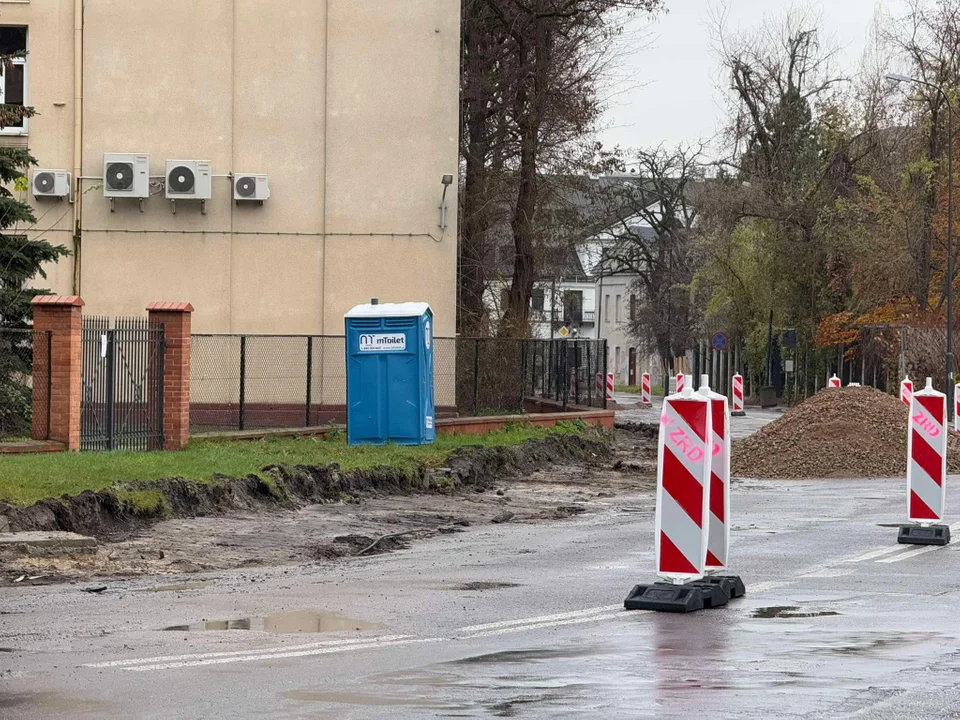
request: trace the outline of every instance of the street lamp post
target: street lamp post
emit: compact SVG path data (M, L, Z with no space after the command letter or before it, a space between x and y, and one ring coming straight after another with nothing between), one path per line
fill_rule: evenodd
M946 293L947 311L946 344L946 386L945 391L948 396L947 408L948 412L948 419L952 419L954 407L953 392L953 347L952 343L953 293L954 260L952 243L953 235L953 107L949 96L943 88L932 83L901 74L887 74L886 79L893 82L906 82L928 87L939 93L943 98L946 104L948 112L948 217L947 240L947 276Z

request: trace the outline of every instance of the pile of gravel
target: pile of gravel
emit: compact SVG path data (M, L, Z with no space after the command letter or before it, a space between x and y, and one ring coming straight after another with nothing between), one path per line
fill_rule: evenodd
M748 438L735 442L732 449L732 474L742 477L780 479L878 477L905 477L906 469L908 409L896 398L871 388L854 387L838 389L827 389L788 411L783 417L769 424ZM960 438L951 431L948 440L948 473L960 473Z

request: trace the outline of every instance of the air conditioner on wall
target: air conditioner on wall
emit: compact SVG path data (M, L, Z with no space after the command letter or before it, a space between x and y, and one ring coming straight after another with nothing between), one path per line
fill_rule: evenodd
M149 155L145 153L105 153L103 168L103 187L104 197L111 198L132 198L143 199L149 197Z
M259 201L262 205L262 202L270 197L268 176L264 174L242 173L235 173L233 182L234 190L234 200L238 202L245 201Z
M71 174L64 169L36 169L33 173L32 184L32 192L35 197L47 197L62 198L70 196Z
M172 200L199 200L204 201L212 198L212 165L209 161L193 160L167 160L165 178L166 198Z

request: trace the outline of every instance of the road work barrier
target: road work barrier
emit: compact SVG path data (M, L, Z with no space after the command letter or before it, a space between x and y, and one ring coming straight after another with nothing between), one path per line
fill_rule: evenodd
M960 434L960 382L954 385L954 431Z
M950 539L949 526L941 524L945 505L947 433L947 396L933 389L931 379L927 377L925 388L912 394L908 430L908 462L907 466L908 520L916 525L900 527L898 542L907 544L946 545Z
M909 407L910 406L913 393L913 384L909 377L905 377L900 384L900 400Z
M676 393L682 393L685 386L685 376L682 372L676 375Z
M659 428L657 489L655 521L655 569L662 582L634 586L624 603L625 608L674 612L687 612L724 605L729 599L744 594L739 578L704 577L710 552L711 494L714 464L715 437L713 425L714 411L712 398L693 390L693 378L688 376L684 380L684 390L665 399ZM718 507L725 521L728 515L726 506L720 509L727 500L723 489L718 489ZM726 399L718 395L722 402L718 408L726 435ZM720 527L724 548L717 549L726 557L726 527ZM720 461L728 464L729 452Z
M606 400L611 401L614 397L615 382L614 381L614 374L609 372L606 376Z
M732 415L738 417L745 416L744 407L744 398L743 377L738 373L733 376L732 388L733 392L733 406Z
M651 375L648 373L643 373L641 377L641 402L645 405L651 405Z
M835 374L828 380L828 386L832 388L841 388L841 381Z

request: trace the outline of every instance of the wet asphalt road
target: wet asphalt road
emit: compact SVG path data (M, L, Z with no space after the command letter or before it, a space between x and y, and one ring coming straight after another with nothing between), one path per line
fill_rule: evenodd
M608 498L604 510L554 524L486 526L432 539L391 555L309 567L256 569L181 578L180 582L212 582L190 590L145 591L174 579L110 582L102 595L87 594L77 585L0 590L0 718L391 717L711 717L846 718L950 717L960 713L960 619L955 609L960 598L960 544L931 549L897 546L894 526L905 511L904 482L896 480L777 482L742 481L735 485L731 567L745 579L748 596L721 609L682 616L622 611L622 600L634 582L652 580L653 518L651 496ZM169 625L260 617L294 610L327 611L381 626L360 632L284 635L258 631L159 631ZM948 493L948 517L960 517L960 492Z

